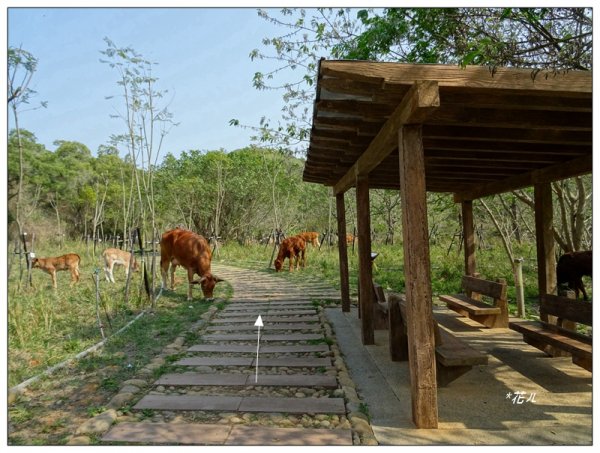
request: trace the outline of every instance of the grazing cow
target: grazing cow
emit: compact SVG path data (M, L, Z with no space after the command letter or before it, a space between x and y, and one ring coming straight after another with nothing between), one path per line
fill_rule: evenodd
M80 258L78 254L70 253L58 257L40 258L33 258L31 263L33 268L38 268L51 275L52 285L55 289L57 288L56 271L69 270L71 274L71 286L75 283L79 281L79 270Z
M299 269L300 262L301 260L302 267L305 267L305 253L306 245L305 240L297 236L285 238L280 245L278 255L275 261L275 268L276 272L280 271L286 258L289 258L289 271L292 272L292 260L294 260L296 268Z
M139 270L139 266L134 256L132 257L131 253L115 248L107 248L102 254L105 265L104 269L106 278L107 281L115 283L113 271L115 265L120 265L124 266L126 279L128 275L130 267L134 272ZM130 260L134 260L131 263Z
M557 285L566 284L570 289L575 291L576 299L579 297L579 291L582 292L584 300L589 300L582 281L582 276L587 276L592 277L592 251L581 251L579 252L570 252L566 253L559 258L556 269L557 279Z
M348 245L352 244L355 240L355 236L349 233L347 234L346 235L346 242Z
M163 289L167 284L167 273L170 265L172 266L171 275L171 289L174 289L174 270L177 265L184 267L187 271L189 284L188 291L188 300L192 300L192 285L200 283L205 298L212 298L215 285L219 282L223 280L211 274L211 251L208 243L205 238L191 231L177 228L164 233L161 240L161 270L163 282ZM194 274L200 275L200 281L194 281Z
M302 232L296 236L302 238L307 244L309 243L313 245L311 246L318 247L320 246L319 239L319 233L317 232Z

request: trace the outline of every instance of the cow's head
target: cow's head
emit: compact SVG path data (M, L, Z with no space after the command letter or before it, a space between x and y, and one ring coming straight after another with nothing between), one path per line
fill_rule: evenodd
M36 268L40 267L39 259L37 258L33 258L31 262L31 266L32 268Z
M201 285L202 291L205 298L209 299L213 298L214 289L217 283L224 280L210 273L206 273L205 275L200 278L199 282Z
M277 259L276 259L274 263L276 272L277 272L281 271L283 264L283 260Z

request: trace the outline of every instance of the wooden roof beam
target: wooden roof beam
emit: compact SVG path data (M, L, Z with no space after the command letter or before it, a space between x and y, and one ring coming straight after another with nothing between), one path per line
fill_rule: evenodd
M405 124L419 124L424 122L440 105L438 83L434 81L416 81L398 106L365 151L343 177L334 185L334 194L343 193L355 184L356 176L367 175L383 161L398 145L398 129Z
M496 68L493 75L487 67L479 66L469 66L462 68L458 66L440 65L421 65L359 61L339 60L341 61L322 61L320 68L322 75L364 82L383 83L385 89L388 85L403 84L411 84L419 80L436 80L440 86L475 88L489 88L513 90L522 90L521 95L527 91L535 92L546 91L568 94L592 93L592 71L582 71L540 72L533 78L531 69Z
M582 175L592 172L592 153L572 160L554 165L538 170L518 175L496 182L479 186L477 189L466 192L457 192L454 196L454 201L458 203L469 200L473 200L487 196L506 192L532 186L541 183L547 183L559 180Z

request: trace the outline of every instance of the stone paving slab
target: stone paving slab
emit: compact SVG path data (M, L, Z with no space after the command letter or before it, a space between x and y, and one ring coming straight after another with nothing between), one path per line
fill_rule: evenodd
M145 395L132 409L176 410L227 411L237 412L298 413L306 413L310 414L317 413L345 414L344 398L296 398L274 397L245 397L223 396L181 395Z
M159 395L154 394L150 395L146 395L135 405L133 409L176 410L195 410L218 411L229 411L234 412L238 410L242 401L242 397L232 396L213 396L191 395Z
M153 385L190 386L286 386L309 387L320 387L333 388L337 387L337 381L334 376L320 375L306 375L302 374L290 375L267 375L261 374L257 375L224 374L184 373L163 374Z
M283 345L279 346L271 345L260 345L260 353L295 353L318 352L329 352L329 346L325 344L319 344L317 345ZM220 352L227 353L231 352L248 353L256 353L256 346L252 345L226 344L197 344L188 348L188 352Z
M243 302L236 301L228 304L226 308L239 307L262 307L266 306L277 307L281 307L305 305L307 306L314 307L311 300L279 300L265 301Z
M321 330L320 324L294 323L279 323L275 324L265 324L260 331L294 330ZM211 325L206 328L207 331L257 331L257 327L252 324L246 325Z
M223 445L227 440L231 431L231 426L225 425L199 425L184 423L148 423L124 422L113 426L102 438L103 442L151 443L168 444L174 445L181 444L208 445ZM237 432L236 434L235 441L242 441Z
M333 430L323 429L282 428L245 426L234 426L227 440L225 445L232 446L264 445L275 446L352 446L352 434L351 430L345 429L337 429Z
M275 316L285 316L308 315L316 315L316 309L304 310L297 310L293 309L282 311L278 309L273 311L270 310L262 311L254 309L249 310L241 311L237 311L222 310L222 313L230 317L234 317L245 316L247 317L254 316L255 320L260 313L261 317L264 315Z
M261 317L264 324L270 323L291 322L319 322L319 317L315 315L306 315L304 316L291 316L287 317L283 316L274 316L268 317L269 316ZM228 318L215 318L211 321L213 325L218 324L249 323L253 325L256 320L256 317L238 317Z
M286 335L274 334L265 334L260 337L261 341L303 341L324 339L323 335L319 334L290 334ZM201 336L204 341L251 341L257 339L257 334L209 334Z
M331 366L331 358L295 357L273 358L263 358L259 357L258 364L259 367L273 366L274 367L324 367ZM254 360L252 365L256 367L256 360Z
M174 363L175 365L184 366L256 366L256 359L249 357L186 357ZM330 358L302 357L286 357L282 358L259 358L258 365L261 366L286 367L315 367L330 366L331 362Z
M244 397L238 409L241 412L254 412L309 413L322 413L345 414L344 398L296 398L274 397Z
M175 365L186 366L251 366L255 359L248 357L186 357L174 363Z
M211 386L245 386L248 379L248 375L234 374L215 374L193 373L175 373L162 375L153 385L191 386L198 386L202 385Z
M111 430L102 437L102 442L150 443L154 444L185 445L217 445L236 446L259 445L296 446L343 446L352 445L352 435L350 430L344 429L330 430L326 429L280 428L252 426L236 426L209 424L199 426L194 424L180 423L144 423L124 422L113 426Z

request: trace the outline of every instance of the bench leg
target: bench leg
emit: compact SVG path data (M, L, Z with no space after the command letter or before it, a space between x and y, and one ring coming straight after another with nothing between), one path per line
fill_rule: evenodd
M593 359L589 359L577 356L573 356L572 358L572 362L576 365L577 365L585 369L590 372L592 372L593 365L592 360Z
M402 321L400 305L397 303L390 302L388 308L389 334L389 344L390 356L392 361L408 361L408 341L406 333L406 327Z
M436 369L437 383L439 387L445 387L452 382L472 369L472 366L458 366L446 367L442 365L438 362L436 362Z
M551 357L568 357L572 355L568 352L560 349L549 345L548 344L529 337L529 336L523 334L523 340L528 344L540 350L546 354Z

